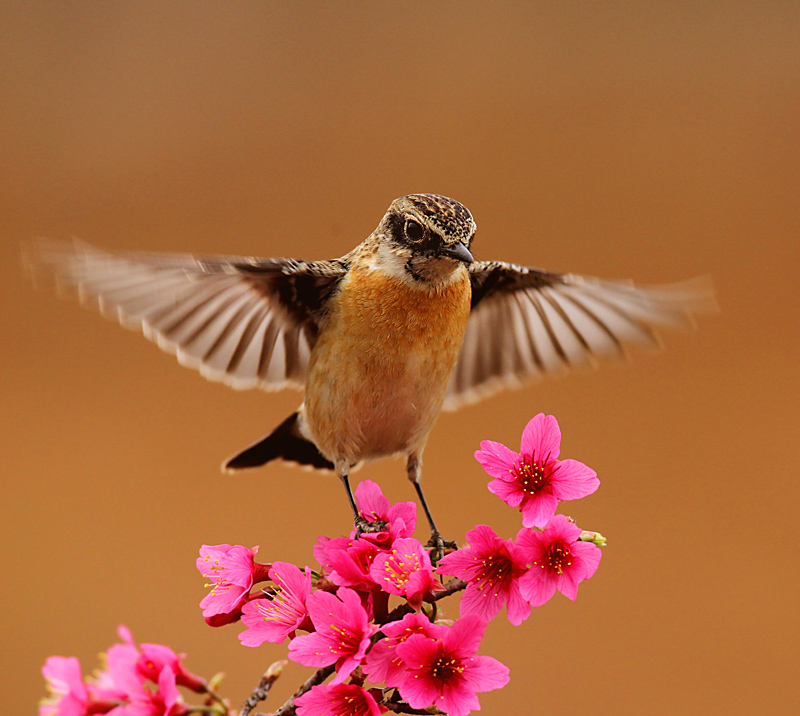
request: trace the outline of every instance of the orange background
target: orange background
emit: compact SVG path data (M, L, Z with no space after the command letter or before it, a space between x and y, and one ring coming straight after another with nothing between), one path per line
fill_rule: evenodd
M221 476L219 461L272 428L299 404L299 394L235 393L184 369L144 340L27 284L19 265L18 244L30 236L78 237L106 247L322 258L342 255L371 232L392 199L410 192L444 193L466 203L478 222L477 256L652 284L710 273L723 311L700 320L700 331L666 336L666 352L636 355L632 364L539 384L442 417L429 442L424 473L428 496L447 536L459 538L476 523L491 524L505 538L517 533L520 516L486 491L487 477L471 456L482 438L516 445L525 422L539 410L557 415L564 432L564 453L598 469L600 492L567 508L583 527L603 531L610 541L596 577L582 586L575 605L559 595L515 629L501 616L489 627L481 650L511 667L511 685L480 699L489 714L798 714L798 270L800 266L800 9L790 2L430 3L219 3L195 2L2 3L0 165L3 513L3 713L30 714L44 689L38 668L49 654L77 655L88 672L123 621L140 641L163 642L188 653L187 665L199 674L229 673L222 690L238 704L286 647L241 648L235 627L214 630L203 624L197 604L205 590L193 563L201 543L260 544L262 561L312 562L311 545L319 533L337 537L349 530L347 505L337 480L276 466L242 477ZM401 462L383 461L357 475L378 480L392 500L412 499ZM292 663L263 710L275 709L310 671Z

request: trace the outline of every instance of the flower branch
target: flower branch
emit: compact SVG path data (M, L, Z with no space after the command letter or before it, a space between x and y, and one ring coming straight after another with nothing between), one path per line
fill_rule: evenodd
M280 676L284 667L288 663L285 659L272 664L263 675L259 683L242 705L239 716L248 716L254 710L258 703L266 699L272 686Z
M319 669L297 689L293 695L276 711L271 716L293 716L296 712L295 700L307 693L313 688L323 683L335 670L333 666L328 666Z
M365 479L354 493L360 521L371 523L375 530L353 530L348 537L319 537L312 551L320 568L277 561L255 562L258 547L224 544L203 546L196 564L210 588L200 604L207 624L216 627L241 622L240 642L249 647L288 643L288 659L317 669L272 716L377 716L384 712L464 716L480 708L477 694L505 687L509 680L509 669L495 658L478 654L485 629L505 608L507 619L517 627L558 592L575 601L579 585L596 573L606 541L601 533L581 530L571 519L555 512L562 501L579 499L594 492L600 484L595 472L577 460L559 460L561 433L554 417L539 414L526 425L518 453L497 442L484 441L474 456L492 478L487 488L522 515L522 528L510 539L501 538L489 525L477 525L465 534L465 545L432 562L430 552L413 535L416 525L416 504L411 502L390 503L376 483ZM39 716L85 716L108 713L112 716L186 716L193 712L237 716L217 691L219 676L207 682L184 668L181 657L164 645L136 644L127 629L120 628L122 642L108 649L106 669L84 682L76 659L50 657L43 671L52 695L40 707ZM283 659L271 665L238 711L238 716L249 716L267 696L287 662ZM439 602L461 591L458 619L441 619ZM178 687L206 696L205 705L186 704ZM401 602L390 609L390 599Z

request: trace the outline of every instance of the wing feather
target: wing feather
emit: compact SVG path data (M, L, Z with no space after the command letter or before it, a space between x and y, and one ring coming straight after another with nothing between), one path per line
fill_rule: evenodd
M61 289L76 293L82 304L98 309L103 315L141 332L165 351L176 355L181 364L198 369L204 377L241 389L257 387L269 390L303 386L310 355L325 311L325 303L347 270L346 259L327 262L303 262L290 259L260 259L248 257L196 257L186 254L152 254L133 252L108 252L78 241L72 243L40 240L27 245L24 258L33 277L50 276Z
M716 306L710 281L704 278L663 286L641 288L629 283L550 273L536 269L498 262L478 262L470 266L473 289L473 304L462 347L443 407L448 411L478 400L504 388L514 387L565 371L596 366L600 362L627 357L628 346L660 346L657 330L692 327L694 314L713 312Z

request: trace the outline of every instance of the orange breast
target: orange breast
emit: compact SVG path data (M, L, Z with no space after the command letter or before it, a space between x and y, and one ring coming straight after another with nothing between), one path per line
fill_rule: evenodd
M345 459L351 462L421 449L437 417L449 379L459 352L470 309L471 287L466 269L458 267L454 280L445 286L418 287L376 269L353 269L332 301L331 316L320 337L311 357L306 390L305 411L307 424L318 447L330 460Z

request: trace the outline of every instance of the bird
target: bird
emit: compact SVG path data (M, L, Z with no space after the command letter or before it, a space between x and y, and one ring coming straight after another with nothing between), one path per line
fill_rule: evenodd
M703 277L661 286L638 287L629 282L592 278L497 261L476 261L471 250L477 227L470 211L458 201L441 195L420 193L394 199L375 230L348 254L332 260L306 261L298 259L107 251L80 241L34 240L23 251L26 266L34 277L44 275L127 328L135 329L205 377L239 389L302 389L305 397L299 408L268 434L223 463L225 472L255 468L277 459L312 469L333 471L343 483L357 527L370 529L360 515L349 484L350 473L365 462L392 456L405 457L407 473L428 519L433 543L442 540L421 487L422 454L440 411L456 409L509 387L518 387L546 376L627 356L630 345L659 345L659 329L693 326L694 315L715 311L714 287Z

